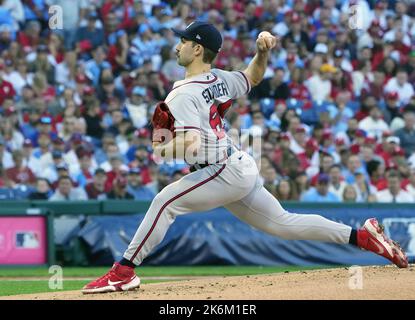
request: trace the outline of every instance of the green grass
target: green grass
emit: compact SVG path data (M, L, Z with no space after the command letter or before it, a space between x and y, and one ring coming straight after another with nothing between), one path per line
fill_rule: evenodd
M249 275L299 271L326 268L328 266L314 266L310 267L294 266L272 267L250 266L191 266L169 267L149 267L140 267L136 269L137 273L140 277L199 276L230 276ZM49 288L47 279L53 275L48 273L48 268L44 267L18 267L14 268L8 267L0 267L0 296L24 294L56 291ZM95 278L104 274L108 271L108 267L63 267L63 277ZM63 286L63 290L79 290L89 281L84 279L82 280L64 280ZM10 280L11 277L15 278L24 277L33 277L33 280L21 280L23 281ZM166 280L149 280L143 279L142 283L159 282L166 282ZM43 280L36 280L36 278L47 278Z
M0 280L0 296L4 296L24 294L29 294L47 292L56 292L74 290L80 290L89 281L81 280L72 280L64 281L63 284L62 289L50 289L47 280L39 281L18 281ZM160 282L159 280L143 280L142 283L149 283Z
M250 266L190 266L168 267L149 266L145 267L140 267L136 268L136 271L139 276L146 277L151 276L155 277L160 276L213 276L222 275L226 276L249 275L271 273L275 273L287 271L295 271L316 269L327 268L327 266L312 266L308 267L300 266L278 266L274 267ZM48 274L48 268L43 267L25 268L18 268L0 267L0 279L6 277L49 277L53 274ZM95 277L103 275L104 273L108 271L109 267L63 267L63 277Z

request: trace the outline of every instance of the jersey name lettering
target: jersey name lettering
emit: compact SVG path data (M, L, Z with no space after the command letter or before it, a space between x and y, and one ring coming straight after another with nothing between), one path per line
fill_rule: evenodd
M220 82L218 83L213 85L202 91L202 95L206 102L206 103L210 104L212 100L213 100L219 97L229 95L229 91L224 82Z

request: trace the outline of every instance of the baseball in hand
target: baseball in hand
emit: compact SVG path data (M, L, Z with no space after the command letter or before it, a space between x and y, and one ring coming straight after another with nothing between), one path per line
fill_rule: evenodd
M258 36L257 43L258 49L261 51L267 51L271 49L276 46L277 40L277 38L267 31L262 31Z

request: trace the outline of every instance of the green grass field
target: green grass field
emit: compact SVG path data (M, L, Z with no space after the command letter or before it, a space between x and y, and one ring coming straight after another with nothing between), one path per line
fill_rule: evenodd
M174 277L201 276L234 276L264 274L316 269L327 267L298 267L294 266L274 267L246 266L202 266L186 267L141 267L136 270L138 275L143 278L142 283L175 281L177 279L144 279L147 277ZM37 268L12 268L0 267L0 296L57 291L49 288L49 279L53 274L48 273L48 268L41 267ZM63 290L78 290L91 280L104 274L109 269L106 267L90 267L86 268L76 267L65 267L63 270ZM65 277L72 278L65 281Z

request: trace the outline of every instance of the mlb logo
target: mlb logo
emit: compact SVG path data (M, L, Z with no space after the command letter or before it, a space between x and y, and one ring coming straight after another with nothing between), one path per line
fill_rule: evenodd
M23 232L17 232L15 238L15 246L16 248L25 249L36 249L40 247L40 238L38 233L33 231L25 231Z

